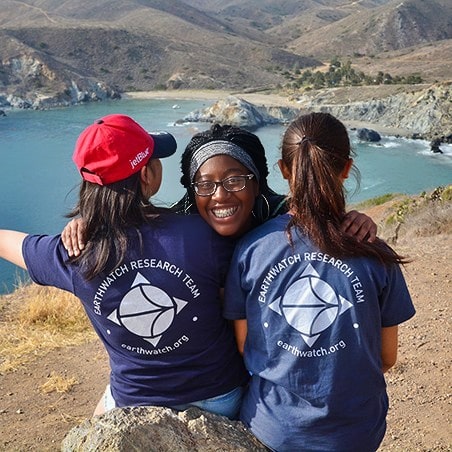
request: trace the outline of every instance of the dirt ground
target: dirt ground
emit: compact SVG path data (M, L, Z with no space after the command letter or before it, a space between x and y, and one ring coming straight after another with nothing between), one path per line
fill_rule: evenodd
M451 406L451 331L452 267L450 257L452 253L452 234L441 234L430 237L405 236L400 239L396 249L415 260L404 271L417 311L416 316L401 326L398 364L386 375L391 405L388 417L388 430L380 451L452 451ZM109 370L106 355L98 340L83 346L60 348L44 357L39 357L17 371L0 376L0 451L54 451L59 450L62 439L70 429L91 415L108 379ZM39 389L53 371L79 382L67 393L43 393Z

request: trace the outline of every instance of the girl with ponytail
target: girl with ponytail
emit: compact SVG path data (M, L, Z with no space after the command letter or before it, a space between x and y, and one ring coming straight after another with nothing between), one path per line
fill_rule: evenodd
M311 113L298 118L290 124L283 137L279 166L290 188L287 198L288 213L268 221L245 236L236 247L225 289L225 317L233 320L239 349L243 354L251 379L242 403L240 418L256 437L273 451L351 451L372 452L377 450L385 434L388 403L384 373L396 363L398 325L412 317L415 311L399 266L405 260L382 241L362 242L342 232L341 226L345 213L345 198L343 184L353 166L350 143L346 128L339 120L327 113Z

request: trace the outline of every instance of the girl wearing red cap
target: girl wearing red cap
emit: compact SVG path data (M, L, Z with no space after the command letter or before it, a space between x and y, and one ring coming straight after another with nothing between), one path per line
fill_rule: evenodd
M76 208L73 213L84 217L87 244L82 254L70 258L59 236L31 235L14 231L0 230L0 256L27 270L33 281L39 284L55 286L73 293L80 299L93 326L109 354L111 371L110 384L99 411L117 406L150 405L165 406L181 409L194 406L233 418L237 415L243 388L248 376L236 347L231 329L221 313L220 293L233 249L233 242L217 234L198 216L183 217L153 206L148 200L161 186L162 168L159 158L173 154L177 148L174 138L168 134L149 134L130 117L122 115L108 115L87 128L78 138L73 157L83 179Z

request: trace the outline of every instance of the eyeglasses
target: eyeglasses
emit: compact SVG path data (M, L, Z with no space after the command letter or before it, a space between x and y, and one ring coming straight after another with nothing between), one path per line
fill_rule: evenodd
M209 196L213 195L216 191L220 184L227 192L237 192L243 190L246 186L247 180L251 180L254 176L254 174L249 174L247 175L242 175L232 176L224 179L220 181L204 181L196 182L192 183L196 194L199 196Z

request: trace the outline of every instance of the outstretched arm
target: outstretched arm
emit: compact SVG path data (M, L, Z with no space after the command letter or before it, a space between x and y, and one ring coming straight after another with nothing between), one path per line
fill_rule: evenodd
M359 241L364 241L373 242L376 238L377 230L377 226L372 219L368 216L364 214L354 210L352 210L346 214L342 223L342 231L351 236L353 236Z
M0 257L4 259L9 261L14 264L25 269L26 267L22 252L22 245L23 241L27 234L21 232L9 230L0 230Z

